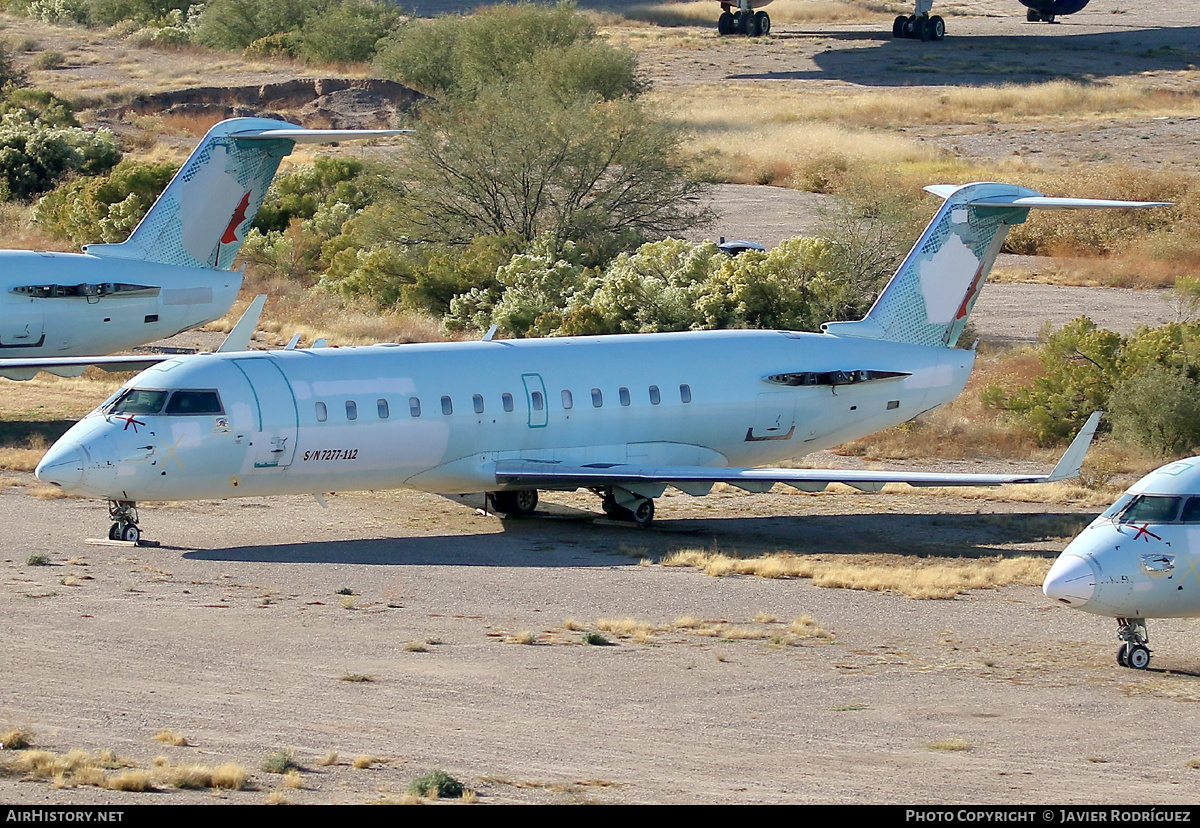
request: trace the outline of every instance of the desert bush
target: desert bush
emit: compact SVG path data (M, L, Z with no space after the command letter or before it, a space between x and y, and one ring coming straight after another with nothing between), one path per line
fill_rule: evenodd
M73 127L50 127L39 121L30 119L26 112L11 112L0 118L0 197L27 200L52 188L57 182L70 174L92 175L108 172L120 159L120 148L109 130L92 132Z
M443 770L434 769L413 779L408 788L409 793L418 796L427 796L431 798L454 798L463 796L463 784Z
M304 24L294 36L295 52L302 59L319 62L340 63L368 61L374 56L377 42L395 28L400 18L400 11L394 6L374 0L344 0L331 5L323 14L308 17Z
M72 104L47 90L7 87L3 93L3 97L0 101L0 117L10 113L21 115L23 119L40 123L48 127L79 127Z
M123 161L108 175L75 180L61 185L38 201L34 210L34 220L57 238L69 240L77 245L98 242L119 242L125 240L175 174L177 167L173 164Z
M644 87L636 75L636 58L631 52L609 45L600 38L593 21L568 2L549 7L527 2L488 7L470 16L446 16L429 21L411 19L380 44L373 68L383 77L403 82L437 98L473 99L484 89L534 76L564 94L587 93L609 100L639 91Z

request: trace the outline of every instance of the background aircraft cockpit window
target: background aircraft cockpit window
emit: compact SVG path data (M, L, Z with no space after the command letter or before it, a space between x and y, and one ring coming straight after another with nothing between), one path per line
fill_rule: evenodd
M416 418L421 416L421 406L419 398L415 397L409 397L410 417Z
M223 410L218 393L214 390L179 390L172 394L165 413L169 415L195 415L222 414Z
M649 398L652 405L659 405L661 401L661 397L659 388L653 385L649 387Z
M315 402L315 409L316 417L318 422L326 422L328 417L327 405L323 402Z
M506 412L512 412L514 409L514 403L513 396L509 393L506 392L502 394L502 400L503 410Z
M1200 497L1189 497L1186 501L1180 516L1180 521L1186 523L1200 523Z
M345 403L345 407L347 420L353 421L357 419L357 406L355 402L351 400L347 400Z
M161 411L169 392L140 389L129 389L121 395L106 409L105 414L155 414Z
M1177 515L1182 498L1176 497L1149 495L1143 495L1136 498L1120 516L1120 522L1124 523L1135 522L1151 522L1160 523L1173 521Z

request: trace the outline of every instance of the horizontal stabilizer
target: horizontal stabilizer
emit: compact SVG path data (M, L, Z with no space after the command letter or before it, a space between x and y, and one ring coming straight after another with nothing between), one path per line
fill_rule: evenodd
M245 140L277 140L282 139L304 144L313 143L333 143L351 140L366 140L412 133L413 130L386 129L364 130L323 130L296 128L286 129L274 129L268 128L237 131L230 133L230 137Z
M1141 208L1171 206L1171 202L1149 202L1099 199L1050 197L1042 195L1025 195L1007 194L987 196L964 200L963 204L973 206L984 206L1050 209L1066 209ZM930 185L923 189L945 200L960 188L954 185Z

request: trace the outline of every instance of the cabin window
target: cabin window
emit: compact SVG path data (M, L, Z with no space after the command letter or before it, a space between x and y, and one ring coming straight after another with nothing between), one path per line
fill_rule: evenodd
M679 386L681 402L686 404L691 402L692 398L690 386L687 384L682 384Z
M355 402L348 399L345 403L345 407L347 420L353 421L357 419L357 407Z
M532 391L530 397L533 410L538 411L542 411L544 407L544 401L542 393L539 391Z
M181 390L173 393L164 413L171 415L196 415L219 414L223 412L222 406L217 392L213 390Z
M476 393L472 398L474 411L476 414L480 414L484 413L484 401L482 396Z
M898 409L900 403L897 399L892 401L888 401L886 406L888 410Z
M514 409L514 403L513 396L509 393L502 393L502 401L503 411L511 413Z
M601 390L597 388L593 388L591 391L591 397L592 403L595 408L600 408L603 404L603 398Z
M386 399L381 398L377 400L377 411L379 419L388 419L390 415L389 405Z
M1165 523L1175 520L1182 498L1165 496L1144 495L1134 499L1120 517L1120 521L1124 523L1141 522Z
M328 418L328 413L326 404L323 402L315 402L315 411L317 422L326 422Z
M631 398L629 390L625 387L619 387L619 400L621 405L626 407L631 404Z
M419 398L414 396L409 398L410 417L416 418L421 416L421 404Z
M109 414L126 415L135 414L155 414L160 412L167 398L168 392L139 389L129 389L117 397L104 413Z
M573 397L571 391L564 389L561 394L562 407L566 410L570 410L573 406Z
M659 388L653 385L649 387L649 398L652 405L659 405L661 402L661 397Z
M450 396L441 396L441 410L444 415L452 415L452 402Z

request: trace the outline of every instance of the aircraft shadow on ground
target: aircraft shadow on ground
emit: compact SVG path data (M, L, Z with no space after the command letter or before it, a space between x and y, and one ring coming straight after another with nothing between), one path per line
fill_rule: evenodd
M1055 557L1064 545L1062 538L1074 534L1091 520L1092 516L1070 513L960 515L891 513L663 519L647 530L601 519L587 512L557 513L548 516L505 520L500 533L308 541L299 539L290 542L185 551L183 558L216 561L404 566L609 567L662 557L680 549L701 548L749 557L775 551L822 555L886 553L931 557L968 558L1022 554ZM1019 552L1006 547L1023 544Z
M878 40L878 47L831 48L814 56L817 70L779 71L727 75L729 80L842 80L868 86L912 86L958 84L992 85L1067 80L1086 82L1094 77L1133 76L1156 71L1180 71L1200 62L1200 48L1180 44L1200 44L1200 27L1164 27L1081 34L1029 34L950 37L936 44L893 38L884 33L795 31L771 35L782 39L818 37L833 41ZM1042 55L1044 60L1030 60Z

